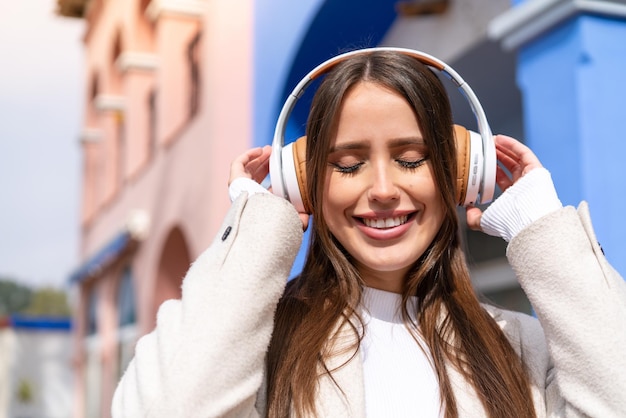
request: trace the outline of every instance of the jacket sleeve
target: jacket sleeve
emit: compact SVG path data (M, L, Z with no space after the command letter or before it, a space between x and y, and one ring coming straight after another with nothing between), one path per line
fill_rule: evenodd
M256 417L255 400L263 379L265 353L269 344L273 326L274 313L302 239L302 224L293 207L285 200L269 194L258 194L248 197L245 193L235 201L213 243L192 265L183 281L181 300L164 301L158 312L156 330L138 340L134 358L129 365L115 392L112 407L112 417Z
M567 207L541 218L520 232L511 242L507 250L507 256L544 329L554 368L546 380L546 411L549 416L626 417L626 357L624 353L626 346L626 284L605 258L592 229L587 204L582 203L578 212L572 207Z

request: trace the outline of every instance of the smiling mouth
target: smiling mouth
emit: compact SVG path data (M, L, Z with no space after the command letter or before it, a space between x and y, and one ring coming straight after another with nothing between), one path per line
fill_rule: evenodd
M394 217L386 218L374 219L366 218L359 218L362 223L368 227L372 228L381 229L386 229L396 227L404 224L408 221L411 216L407 215Z

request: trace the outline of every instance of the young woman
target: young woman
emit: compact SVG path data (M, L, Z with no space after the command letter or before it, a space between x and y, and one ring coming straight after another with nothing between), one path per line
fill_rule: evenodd
M231 194L238 195L213 245L193 263L184 281L182 300L165 302L159 310L157 329L137 342L136 354L115 393L113 416L344 417L466 417L626 416L626 358L618 347L626 347L626 284L605 260L594 236L586 206L562 208L547 172L529 149L510 137L496 136L497 157L509 174L499 169L496 182L504 192L484 213L474 207L467 210L468 225L508 240L507 256L539 319L479 304L473 291L458 232L455 147L450 107L444 88L429 69L412 57L391 52L377 52L348 58L330 71L316 92L307 126L307 189L314 221L309 224L307 214L298 214L288 202L265 191L258 184L268 173L269 147L250 150L238 158L231 167ZM312 228L308 255L301 275L285 284L305 226Z

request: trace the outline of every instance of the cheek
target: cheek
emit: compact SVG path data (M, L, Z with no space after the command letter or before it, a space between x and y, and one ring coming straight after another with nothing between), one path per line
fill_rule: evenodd
M429 174L427 184L425 188L430 204L438 210L441 214L441 218L443 219L444 205L445 207L444 199L442 194L438 187L435 177L435 173L430 164L429 165Z
M435 234L440 228L443 223L446 216L446 208L444 200L442 195L441 195L436 187L434 186L431 201L431 209L430 218L434 228L433 227Z
M410 187L410 194L418 201L426 205L426 215L421 221L432 225L433 229L438 230L443 222L446 213L444 199L438 188L431 171L431 175L421 180L423 181L413 181Z
M322 213L326 223L333 234L337 233L341 225L345 225L345 215L349 208L353 206L358 197L355 186L348 179L342 178L335 173L327 174L324 186L323 200L322 205Z
M323 201L322 208L324 217L329 224L336 216L342 205L341 182L337 182L332 175L327 174L324 186Z

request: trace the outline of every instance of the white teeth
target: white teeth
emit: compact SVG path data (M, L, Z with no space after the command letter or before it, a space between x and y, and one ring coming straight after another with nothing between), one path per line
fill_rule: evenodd
M363 218L363 221L366 226L379 229L396 227L407 222L408 216L404 215L406 216L401 216L383 219L371 219Z

